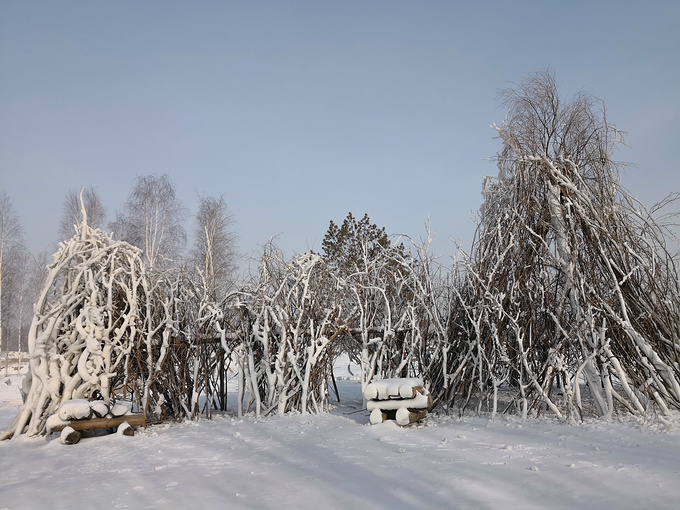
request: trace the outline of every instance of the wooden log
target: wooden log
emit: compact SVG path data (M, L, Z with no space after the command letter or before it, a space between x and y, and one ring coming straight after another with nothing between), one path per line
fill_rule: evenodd
M65 426L61 433L60 439L63 444L69 445L76 444L80 441L81 437L81 433L71 427Z
M125 415L129 412L129 407L123 404L117 403L111 407L110 412L111 416L115 417L119 417Z
M378 408L384 411L390 410L394 410L405 407L420 409L429 409L432 405L432 400L430 394L425 395L420 393L416 393L416 397L409 399L370 400L367 401L366 406L368 411L372 411L374 408Z
M425 418L427 414L427 410L419 409L415 409L399 408L396 413L396 422L400 425L404 426L412 423L417 422Z
M126 421L125 421L119 425L117 430L117 434L120 435L129 436L131 437L135 435L134 428Z
M108 404L102 400L97 401L93 401L90 405L95 417L100 418L104 418L109 414L110 408Z
M374 425L376 424L383 423L387 418L386 414L379 409L378 410L377 408L372 411L371 411L369 419L370 423Z
M385 379L372 381L364 389L364 397L369 400L411 399L415 398L417 394L426 394L427 390L424 387L422 380L417 378L399 378L395 379Z
M420 385L416 386L402 385L399 389L399 397L389 397L392 398L408 399L415 398L417 394L423 394L423 395L427 394L424 386Z
M85 430L111 428L116 428L124 422L126 422L132 426L145 426L145 418L143 413L135 413L118 417L108 418L94 418L83 420L74 420L55 426L50 430L53 432L58 432L66 427L70 427L75 430Z
M427 410L417 410L409 409L410 412L409 417L409 423L419 422L420 421L424 419L427 415Z

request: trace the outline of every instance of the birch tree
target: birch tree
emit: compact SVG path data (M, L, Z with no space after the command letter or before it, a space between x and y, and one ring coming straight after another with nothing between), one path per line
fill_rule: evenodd
M218 197L200 197L198 211L196 215L195 245L192 254L193 263L202 273L205 279L206 289L209 298L216 302L223 299L232 281L237 264L236 235L231 229L233 220L223 196Z
M3 254L4 259L2 282L2 330L3 344L6 351L17 351L22 349L22 338L26 332L27 324L31 316L31 309L34 297L30 290L30 270L32 262L30 253L23 244L16 244Z
M178 258L186 240L186 234L183 224L185 211L176 193L175 188L168 174L164 174L159 177L154 175L141 176L136 179L122 213L119 213L111 227L116 237L126 241L142 249L145 262L152 270L158 263Z
M528 77L518 86L500 94L508 113L501 126L494 126L504 146L498 157L499 176L485 180L481 219L471 258L466 264L466 282L457 290L462 312L457 318L456 350L460 353L459 366L467 362L468 371L458 371L452 379L467 403L474 392L495 410L500 386L511 388L511 403L524 417L543 408L572 421L590 413L607 418L620 411L641 414L655 410L665 414L680 405L679 330L679 295L677 270L665 244L664 231L647 209L620 187L619 166L613 159L614 148L623 141L621 132L609 122L602 102L585 93L564 102L558 93L553 73L546 69Z
M76 228L82 222L81 205L81 193L82 195L82 205L84 205L87 215L88 224L93 228L103 228L106 218L106 210L100 197L95 188L91 187L85 187L81 190L69 190L66 194L62 206L62 214L60 220L59 234L61 239L68 239L73 235Z
M10 273L7 267L7 258L11 250L16 250L18 246L22 243L23 228L7 194L4 191L0 193L0 353L3 349L3 344L4 318L6 314L2 307L3 300L3 282Z

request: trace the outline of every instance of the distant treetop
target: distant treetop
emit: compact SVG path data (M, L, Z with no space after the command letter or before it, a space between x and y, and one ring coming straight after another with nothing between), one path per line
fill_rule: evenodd
M373 259L382 252L395 249L402 253L404 245L393 246L389 239L384 227L380 228L375 224L371 223L368 214L364 214L363 218L357 221L350 211L340 227L331 220L326 234L322 243L324 257L329 267L341 274L350 274L359 270L365 266L365 261Z

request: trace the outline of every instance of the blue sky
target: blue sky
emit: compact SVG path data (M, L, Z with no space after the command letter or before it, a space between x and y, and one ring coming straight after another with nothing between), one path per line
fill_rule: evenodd
M67 190L93 185L103 197L110 219L123 204L135 176L169 173L188 211L194 212L197 195L224 195L235 218L240 250L250 254L274 235L287 254L319 249L330 219L340 222L350 210L358 217L366 213L389 232L422 237L428 213L437 237L435 252L445 255L454 252L450 237L470 246L483 176L497 174L489 159L501 148L489 124L503 120L496 93L545 66L553 67L565 98L584 90L606 101L609 120L628 132L629 148L622 148L615 158L635 165L624 174L623 184L648 204L659 200L672 191L680 191L677 148L680 135L680 1L578 1L420 2L378 1L310 2L186 2L0 1L0 190L7 191L24 225L30 249L38 252L56 241L62 201Z

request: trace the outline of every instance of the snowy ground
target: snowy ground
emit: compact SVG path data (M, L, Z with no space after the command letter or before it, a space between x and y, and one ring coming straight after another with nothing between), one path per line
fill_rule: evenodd
M575 427L538 419L523 423L513 418L498 419L430 417L423 427L400 428L393 423L368 426L368 414L363 409L357 382L339 381L343 403L326 415L294 415L262 419L219 416L215 420L153 426L131 438L117 435L86 438L74 446L63 446L56 436L0 442L0 509L71 508L249 508L399 509L422 508L537 508L678 508L680 504L680 434L676 431L654 431L631 423L595 422ZM18 409L20 376L0 374L0 429L6 428Z

